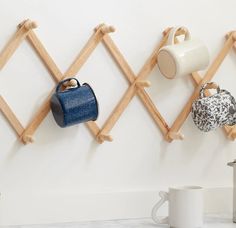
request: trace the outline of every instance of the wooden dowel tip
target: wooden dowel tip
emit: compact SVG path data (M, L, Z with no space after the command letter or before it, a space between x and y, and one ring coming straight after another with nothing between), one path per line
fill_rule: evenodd
M28 19L26 20L25 20L18 25L18 28L21 28L23 26L26 28L24 29L31 30L29 29L34 29L38 27L37 23L34 21L32 21Z
M37 28L37 23L33 21L26 21L24 25L27 30L28 28L28 30Z
M225 37L227 40L230 36L232 32L231 30L230 32L226 33Z
M105 25L101 27L101 32L105 34L108 33L115 32L115 28L112 26L107 26Z
M234 31L232 35L233 40L236 41L236 31Z
M233 129L232 129L227 136L230 140L234 141L236 138L236 132L233 132Z
M97 141L100 142L108 141L111 142L113 141L113 138L109 135L103 134L99 134L97 137Z
M106 26L104 23L100 23L102 24L97 25L94 29L95 32L99 30L101 27Z
M30 135L23 135L22 140L24 144L34 143L32 142L34 142L34 138Z
M218 87L218 85L216 83L212 82L210 84L209 82L205 88L206 89L217 89Z
M71 79L71 80L63 83L63 86L67 87L68 86L76 86L77 85L77 81L75 79Z
M151 85L150 81L144 80L146 81L138 81L134 84L137 86L140 87L150 87Z
M232 134L232 137L234 141L236 138L236 132Z
M169 132L168 134L168 138L172 139L173 140L183 140L184 139L184 135L178 132Z

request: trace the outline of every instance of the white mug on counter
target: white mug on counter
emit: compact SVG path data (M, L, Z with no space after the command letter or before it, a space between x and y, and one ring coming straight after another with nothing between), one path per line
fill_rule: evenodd
M199 228L203 227L203 188L198 186L185 186L183 187L169 188L169 192L164 192L162 190L159 194L161 198L159 202L153 207L152 214L152 219L158 224L167 224L171 227L176 228ZM157 217L157 213L159 209L167 200L169 204L169 213L168 217L163 218Z
M171 29L168 36L167 45L161 48L158 53L157 58L157 63L161 73L169 79L174 79L172 78L178 77L189 74L196 71L205 69L209 63L209 56L208 49L202 41L198 39L191 39L190 34L187 28L183 27L176 27ZM185 37L184 41L177 44L174 43L176 34L179 29L182 29L186 31Z

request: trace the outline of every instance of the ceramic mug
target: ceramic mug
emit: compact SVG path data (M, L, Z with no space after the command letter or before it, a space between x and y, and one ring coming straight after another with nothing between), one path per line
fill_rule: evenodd
M202 131L207 132L226 125L232 126L236 124L236 101L229 91L222 89L215 83L211 82L212 83L206 83L202 85L200 91L199 98L195 100L192 104L191 114L194 122L197 127ZM205 96L205 90L214 88L218 92L210 96Z
M171 227L176 228L198 228L203 227L203 188L196 186L184 186L186 187L173 188L169 188L169 192L159 192L161 199L153 208L152 213L152 217L154 221L158 224L167 224ZM160 218L156 215L159 209L167 200L169 203L169 216L165 218Z
M204 43L198 39L191 39L190 34L187 28L183 27L176 27L172 28L168 36L167 45L161 48L158 53L157 58L157 63L161 73L169 79L173 79L173 78L189 74L196 71L205 69L209 63L209 55L208 50ZM184 41L177 44L174 43L175 39L176 33L180 28L186 31L185 37Z
M56 88L56 92L52 95L51 100L51 109L55 120L57 124L61 127L66 127L80 123L90 121L95 121L98 116L98 103L94 92L90 86L86 83L80 85L79 81L75 78L69 78L59 82ZM71 80L75 80L77 84L75 87L70 87L62 91L63 84Z

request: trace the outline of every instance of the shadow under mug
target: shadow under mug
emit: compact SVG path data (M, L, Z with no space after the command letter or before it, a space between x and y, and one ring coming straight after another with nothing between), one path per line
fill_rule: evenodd
M162 47L159 51L157 57L157 63L159 68L162 75L169 79L186 75L196 71L205 69L209 64L209 56L208 49L202 41L198 39L191 39L190 34L187 28L183 27L176 27L172 28L169 34L166 46ZM184 41L183 41L175 45L175 38L176 34L179 29L186 31Z
M76 78L69 78L59 82L56 88L56 92L52 95L51 100L51 109L55 120L57 124L61 127L66 127L70 126L84 122L91 121L95 121L98 116L98 103L95 95L92 89L89 84L85 83L81 86L79 82ZM77 84L77 87L71 87L62 91L63 84L71 80L75 80Z
M199 228L203 227L203 188L198 186L186 186L182 187L174 188L169 188L169 192L165 192L161 191L159 194L162 199L153 207L152 212L152 219L158 224L167 224L171 227L176 228ZM165 218L161 218L156 215L159 209L167 200L169 203L169 216Z

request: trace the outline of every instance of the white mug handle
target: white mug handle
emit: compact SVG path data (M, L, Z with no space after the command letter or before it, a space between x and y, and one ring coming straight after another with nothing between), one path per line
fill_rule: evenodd
M166 217L162 219L161 218L157 216L157 212L162 205L167 201L169 200L169 197L167 192L161 191L160 193L159 191L159 196L161 197L160 201L153 207L152 212L152 219L158 224L168 224L168 217Z
M186 27L180 26L172 28L168 36L167 45L173 45L174 43L174 39L176 35L176 32L180 29L182 29L186 31L184 40L187 41L185 40L190 40L191 38L189 31Z

